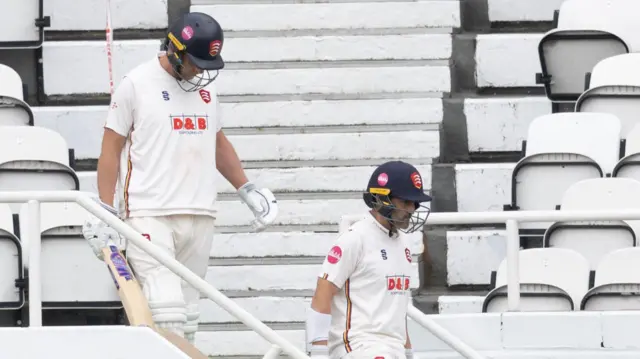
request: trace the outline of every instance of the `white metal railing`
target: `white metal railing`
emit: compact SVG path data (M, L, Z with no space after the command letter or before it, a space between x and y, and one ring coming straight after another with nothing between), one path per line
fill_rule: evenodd
M518 222L553 222L588 221L640 220L640 204L638 209L624 209L596 211L592 210L570 211L561 210L551 211L516 211L494 212L467 212L431 213L427 220L427 225L489 224L506 224L506 231L507 251L506 255L507 265L507 298L509 311L518 311L520 303L519 260L520 243ZM480 354L415 307L410 306L408 314L410 318L423 326L439 339L447 344L453 349L468 359L485 359ZM366 216L365 214L343 216L339 226L340 231L346 230L350 225Z
M29 298L29 310L30 326L42 326L42 309L40 255L41 248L40 217L40 203L47 202L75 202L116 230L126 238L154 258L228 312L257 333L273 345L266 355L267 358L274 358L282 350L291 357L297 359L309 359L308 355L263 323L176 260L162 251L152 244L138 232L102 207L94 200L95 196L89 193L76 191L19 191L15 192L0 192L0 203L28 203L28 240L29 272L30 277L28 282Z

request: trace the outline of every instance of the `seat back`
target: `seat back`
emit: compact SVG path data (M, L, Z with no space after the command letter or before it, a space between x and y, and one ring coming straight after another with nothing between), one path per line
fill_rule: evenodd
M585 89L585 79L597 63L604 59L614 56L631 52L640 47L640 43L636 35L640 29L640 25L628 14L633 14L640 10L640 4L633 0L612 0L608 1L592 0L565 0L560 7L557 28L545 33L539 44L539 53L542 72L539 76L539 83L544 84L548 99L555 101L576 101Z
M7 65L0 64L0 126L16 126L33 125L34 117L32 110L25 101L23 93L23 83L18 73Z
M39 127L17 126L4 126L0 132L0 191L33 190L79 190L79 181L73 169L69 167L69 151L65 141L60 134L54 131ZM11 204L12 210L16 214L19 210L19 205Z
M634 247L637 243L636 233L640 233L640 221L590 221L556 222L545 232L544 243L545 247L555 247L572 249L579 253L589 260L591 270L595 270L604 256L618 249ZM580 181L574 184L564 193L560 210L598 210L636 208L640 202L640 183L634 180L618 178L603 178Z
M614 116L609 114L591 113L557 113L539 117L533 120L529 127L525 156L515 167L512 174L512 207L523 210L554 210L560 203L563 194L572 184L585 179L603 177L612 170L619 156L620 142L620 121ZM530 222L521 224L522 229L546 229L551 223Z
M605 59L596 64L591 73L589 88L578 99L576 103L576 112L597 112L614 114L621 122L621 138L626 139L631 130L640 122L636 117L640 110L640 74L636 73L640 65L640 54L634 53L615 56Z
M42 297L44 309L77 308L94 308L101 309L122 308L120 300L109 272L102 261L96 258L93 252L82 235L82 226L88 215L84 209L75 203L41 203L41 259ZM26 233L29 223L26 203L22 208L20 214L20 223L21 233ZM25 247L30 247L30 239L25 237Z
M580 301L589 288L589 262L577 252L569 249L559 248L536 248L519 251L519 268L521 285L529 285L529 289L535 289L536 284L543 292L556 293L566 292L573 302L575 308L579 308ZM496 288L504 287L508 284L507 269L507 259L505 258L500 264L497 271L495 284Z
M575 303L579 303L579 301L589 288L589 265L588 260L574 250L562 248L534 248L519 251L520 284L547 284L562 289L570 294ZM500 286L507 285L508 281L507 270L507 259L505 258L499 265L496 275L496 287Z
M24 271L22 260L23 256L23 251L19 240L14 233L12 213L8 205L0 202L0 310L19 309L24 305L24 291L16 286L16 280L22 280Z
M593 310L597 311L610 310L640 310L640 248L635 247L616 250L603 257L596 271L594 288L585 295L582 302L582 306L583 310Z

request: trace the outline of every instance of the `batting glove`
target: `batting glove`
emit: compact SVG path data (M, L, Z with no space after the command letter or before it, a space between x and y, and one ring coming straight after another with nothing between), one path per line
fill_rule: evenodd
M265 188L261 189L257 189L253 183L248 182L237 190L242 202L246 204L253 213L256 218L251 224L253 228L256 232L261 232L274 221L278 214L278 205L274 195L270 190Z
M89 217L83 224L82 232L84 237L88 242L94 253L100 260L104 260L103 256L102 249L110 245L115 245L121 250L123 250L125 246L124 238L115 230L110 227L100 219L89 213ZM106 209L114 215L118 216L116 209L106 204L99 200L96 200L102 207Z

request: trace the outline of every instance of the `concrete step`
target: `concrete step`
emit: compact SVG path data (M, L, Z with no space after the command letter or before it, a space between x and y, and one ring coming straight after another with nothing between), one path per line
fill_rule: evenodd
M422 97L410 98L343 100L302 100L284 101L280 100L250 101L245 98L240 101L226 96L219 96L222 115L225 130L253 128L267 129L272 128L297 128L311 130L320 126L359 126L417 124L438 124L442 122L443 106L441 98L426 98ZM54 106L52 107L33 107L35 125L51 128L72 127L82 132L101 127L106 117L108 106Z
M526 22L549 21L553 19L554 10L558 10L564 0L548 0L526 1L498 0L488 0L489 18L491 22Z
M379 132L336 133L296 133L274 134L228 135L242 161L287 161L332 160L388 159L392 158L405 159L434 158L439 156L440 136L437 126L432 126L436 128L418 130ZM94 126L92 130L77 136L78 128L73 124L58 126L52 127L64 137L69 147L75 149L76 159L97 159L99 155L103 129L99 126ZM413 146L398 146L399 143L411 143Z
M299 261L310 257L315 261L324 259L338 235L337 233L291 232L263 232L261 233L248 233L216 234L210 256L211 260L219 261L221 266L227 260L234 260L238 262L244 260L248 262L266 260L273 258L280 261L295 260ZM419 256L423 252L422 233L404 234L405 239L410 246L411 253L415 256Z
M106 23L106 0L84 0L80 2L65 0L53 0L43 2L44 9L44 16L51 16L51 27L44 29L48 32L61 31L79 31L94 30L105 31ZM112 29L165 29L168 23L167 0L145 0L141 1L111 0L111 7Z
M263 291L294 290L314 290L315 288L318 276L322 275L322 264L284 264L282 265L252 265L230 266L209 266L207 271L206 280L219 290L232 291L252 291L256 292ZM412 267L413 271L411 279L411 288L416 289L419 285L419 263L413 262Z
M476 37L476 67L477 87L484 88L542 87L535 82L537 72L541 72L540 61L538 51L538 45L543 33L520 33L516 34L481 34Z
M259 186L268 188L275 193L293 193L348 192L359 192L363 191L369 178L375 169L375 166L355 166L351 167L310 167L288 168L258 168L245 170L248 178ZM97 172L78 172L81 190L97 193ZM235 195L236 191L221 174L216 183L219 193L224 194ZM416 167L423 177L423 186L428 190L431 186L431 165L418 165Z
M196 346L207 355L229 357L240 356L245 357L262 356L270 349L270 344L254 332L236 324L228 325L202 326L196 336ZM409 336L413 338L412 343L415 352L419 352L448 349L448 346L437 339L424 328L409 318L408 322ZM304 322L297 323L281 323L275 324L267 323L279 334L290 341L300 349L305 350L305 339ZM449 330L455 330L458 334L461 330L468 329L463 327L464 318L447 318L433 317Z
M372 29L437 27L446 28L458 27L460 23L460 7L458 1L444 0L418 1L397 1L335 2L273 3L237 2L222 4L218 1L205 1L194 2L191 7L191 11L198 11L207 13L213 16L224 25L226 31L232 32L239 31L276 31L299 30L333 30Z
M407 66L396 64L386 64L375 66L368 64L355 64L350 67L340 67L273 69L224 69L216 80L218 94L239 96L254 95L283 95L294 96L308 94L321 94L327 96L334 94L401 93L430 92L442 93L450 91L450 70L447 64ZM81 94L106 94L109 90L106 56L89 57L81 46L67 53L68 57L49 57L50 53L44 55L44 91L47 96L65 96ZM153 58L154 54L130 59L128 67L116 67L114 80L117 87L121 77L136 65ZM75 72L71 71L79 71L93 74L85 81L67 81ZM395 81L385 81L391 78Z

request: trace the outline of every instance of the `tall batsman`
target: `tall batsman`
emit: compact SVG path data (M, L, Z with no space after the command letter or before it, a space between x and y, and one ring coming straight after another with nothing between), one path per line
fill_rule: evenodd
M113 95L105 126L97 172L99 197L103 205L112 211L156 245L201 277L205 276L213 237L216 212L216 180L218 171L235 187L240 198L255 214L254 229L259 231L272 223L278 212L276 200L268 189L259 189L248 180L234 148L222 130L221 114L214 81L224 64L221 54L224 39L221 27L215 19L203 13L188 13L170 27L160 53L132 70L124 77ZM127 256L143 288L157 324L193 342L199 318L198 302L199 293L162 265L130 242L126 247ZM98 249L105 240L120 241L119 234L92 215L83 228L85 236Z

